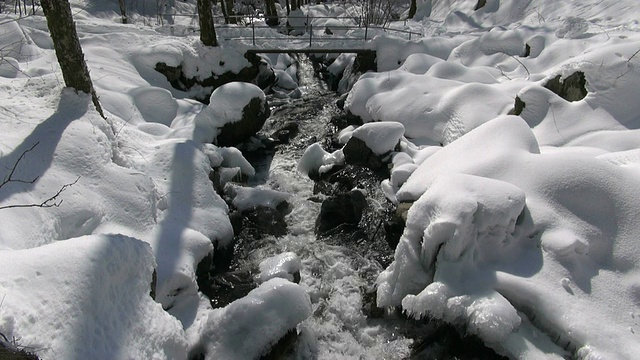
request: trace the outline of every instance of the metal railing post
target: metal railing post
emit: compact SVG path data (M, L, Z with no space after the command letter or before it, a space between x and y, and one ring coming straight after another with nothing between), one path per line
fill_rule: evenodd
M313 31L311 23L309 26L309 47L312 47L312 35Z
M368 25L369 24L365 23L365 33L364 40L367 41L368 31Z
M254 46L256 46L255 32L255 28L254 17L252 13L250 19L251 19L252 31L252 41Z

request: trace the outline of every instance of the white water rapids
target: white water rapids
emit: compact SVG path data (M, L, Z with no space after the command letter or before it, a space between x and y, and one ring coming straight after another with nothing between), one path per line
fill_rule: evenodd
M375 278L383 268L366 254L359 253L346 247L327 244L315 236L314 227L320 208L320 202L309 200L313 195L313 181L295 169L305 148L294 144L281 147L274 156L268 167L259 168L257 177L263 183L255 186L272 189L291 194L290 205L291 211L286 217L289 234L265 242L266 246L254 251L250 256L252 262L258 263L269 256L288 251L296 253L302 261L301 284L310 296L313 306L313 315L299 326L300 334L294 359L397 359L409 357L411 340L403 336L404 321L389 319L368 319L363 312L362 307L364 294L373 290ZM305 102L314 97L322 97L323 107L312 117L305 116L301 119L289 118L285 120L298 122L301 131L297 139L312 136L321 137L330 118L337 111L334 104L336 97L323 89L323 84L313 76L313 70L309 60L300 61L299 75L302 80L303 98L294 101L295 106L305 106ZM287 116L286 110L275 112L274 116Z

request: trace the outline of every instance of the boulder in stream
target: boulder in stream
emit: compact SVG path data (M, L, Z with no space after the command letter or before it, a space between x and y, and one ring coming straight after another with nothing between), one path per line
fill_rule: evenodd
M246 141L261 129L270 114L270 109L264 93L258 86L249 83L239 82L231 82L218 88L212 93L209 104L195 117L196 129L200 132L211 135L206 140L211 140L219 146L234 146Z
M367 205L367 201L363 193L357 189L350 192L341 194L327 198L322 204L321 209L315 224L315 232L320 235L324 234L343 225L348 225L357 226L362 217L363 211Z

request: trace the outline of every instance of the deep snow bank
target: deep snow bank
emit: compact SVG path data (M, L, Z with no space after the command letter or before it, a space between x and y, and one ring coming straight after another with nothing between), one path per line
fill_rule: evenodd
M0 273L0 291L2 298L0 309L0 331L10 339L17 338L20 344L36 350L41 358L93 358L98 359L133 358L177 359L186 357L187 345L182 327L178 321L167 313L150 296L152 276L155 266L154 256L150 246L138 240L120 235L94 235L58 242L33 249L0 251Z
M640 248L637 243L640 230L634 223L640 212L640 207L632 200L639 190L637 170L617 166L588 156L561 154L540 154L532 132L521 118L501 117L482 125L426 159L399 190L397 196L399 201L418 200L411 208L405 232L397 249L394 262L379 278L378 302L382 305L401 305L412 314L420 316L428 315L455 323L464 322L469 331L477 333L486 341L517 356L528 355L509 340L511 331L517 331L520 320L515 311L520 311L531 317L535 325L558 336L558 341L573 350L613 357L631 357L637 350L634 331L638 297L635 291L640 274L635 259L640 258ZM482 159L467 156L483 153ZM626 343L626 347L617 347L618 342Z
M518 358L577 356L581 358L633 358L637 352L638 297L640 246L637 241L640 229L634 220L640 215L635 199L640 191L637 132L640 127L639 104L632 98L640 86L637 10L622 2L550 2L488 1L483 9L473 11L477 1L422 1L423 16L427 9L432 17L410 27L422 27L433 44L449 44L449 48L425 46L425 42L378 38L378 55L387 53L385 72L364 74L347 97L344 107L367 122L396 121L406 129L398 152L393 153L391 177L381 184L390 201L413 202L393 264L378 277L378 304L384 306L400 306L412 316L437 318L462 327L502 353ZM584 74L586 97L568 101L549 89L548 83L559 76L560 82L575 74Z

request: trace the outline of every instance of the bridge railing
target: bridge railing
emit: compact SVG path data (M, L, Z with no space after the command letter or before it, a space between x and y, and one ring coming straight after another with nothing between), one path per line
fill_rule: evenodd
M422 34L414 31L403 29L397 29L386 26L369 25L359 17L349 16L290 16L286 19L293 20L294 25L281 25L274 27L265 24L269 17L261 15L233 15L226 18L222 16L213 17L220 20L234 19L235 24L216 24L216 29L220 36L226 40L250 41L254 47L260 42L275 40L295 41L301 43L305 41L311 46L315 42L354 41L366 41L372 39L371 31L380 31L399 35L408 39L419 38ZM363 31L349 35L343 35L326 33L322 35L314 34L314 30L318 30L319 28L330 31L345 32L358 29ZM344 22L341 24L313 25L315 19L334 19ZM278 36L263 35L267 33L277 31L278 29L288 31ZM294 36L284 36L293 32L298 34ZM174 15L177 16L193 16L193 14ZM193 31L200 31L194 27ZM296 25L300 23L305 25Z

